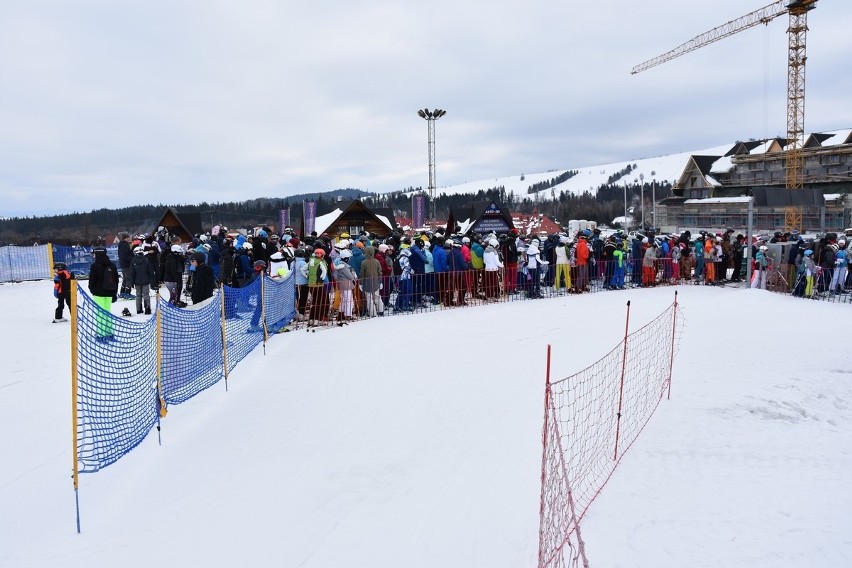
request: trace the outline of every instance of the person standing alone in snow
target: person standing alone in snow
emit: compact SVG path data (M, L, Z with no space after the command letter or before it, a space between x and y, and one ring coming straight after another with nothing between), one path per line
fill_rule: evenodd
M63 317L64 305L67 304L70 312L71 307L70 298L72 282L75 278L73 273L69 272L66 263L56 262L53 267L55 272L54 281L54 296L59 301L54 316L53 323L67 322L67 319Z

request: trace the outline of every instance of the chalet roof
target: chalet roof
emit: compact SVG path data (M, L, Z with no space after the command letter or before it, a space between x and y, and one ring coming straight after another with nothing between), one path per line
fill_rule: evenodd
M340 202L335 210L331 212L317 217L315 227L317 234L321 234L337 222L340 218L345 218L347 214L357 209L367 213L380 223L388 228L389 232L395 230L397 226L392 210L389 208L370 208L359 199L355 199L347 202Z
M748 154L755 148L761 145L764 142L762 141L755 140L745 141L746 142L740 141L736 142L734 146L724 156L730 156L740 154Z
M171 234L178 236L185 242L191 241L195 235L203 232L202 221L202 217L200 213L188 213L180 214L173 208L169 207L165 211L159 222L152 228L151 233L156 232L157 227L162 226L168 229Z
M808 148L813 147L818 147L822 146L825 141L831 139L836 135L833 133L812 133L807 139L802 147Z
M819 135L827 137L821 140L820 141L820 145L825 147L835 145L847 144L852 143L852 129L844 129L835 131L823 133Z
M712 167L715 162L721 158L721 156L707 156L693 155L691 157L695 163L701 173L706 176L706 175L710 174Z

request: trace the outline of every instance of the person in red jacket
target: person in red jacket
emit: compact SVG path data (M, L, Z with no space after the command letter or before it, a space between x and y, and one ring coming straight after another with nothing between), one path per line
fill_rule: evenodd
M590 252L588 243L588 239L592 232L587 229L579 233L575 249L577 269L577 277L576 288L578 292L589 292L589 271L588 267Z

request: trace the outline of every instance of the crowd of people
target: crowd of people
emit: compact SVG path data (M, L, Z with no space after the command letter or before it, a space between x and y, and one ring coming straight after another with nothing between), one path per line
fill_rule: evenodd
M103 271L110 264L103 247L96 247L89 277L90 293L105 306L119 297L135 301L137 314L151 314L150 292L163 286L172 305L186 307L185 297L195 305L212 297L217 286L246 287L264 274L280 281L294 273L297 292L296 308L299 320L314 326L331 319L341 321L437 306L463 306L472 301L491 302L514 296L536 299L549 295L588 293L592 285L607 290L690 282L713 285L745 280L746 236L731 229L715 234L708 232L656 235L651 232L615 232L604 236L598 228L548 235L521 235L517 228L501 234L463 234L444 230L411 232L394 231L388 236L315 233L302 239L287 227L278 234L267 228L229 232L226 228L198 235L189 244L160 227L154 235L119 235L118 266L122 275L120 289L105 285ZM848 284L846 238L832 233L808 242L795 231L752 242L753 287L766 288L769 273L783 274L791 294L808 297L823 293L841 293ZM57 294L60 304L53 321L64 321L61 309L67 271L57 264ZM771 256L767 244L788 242L783 260Z

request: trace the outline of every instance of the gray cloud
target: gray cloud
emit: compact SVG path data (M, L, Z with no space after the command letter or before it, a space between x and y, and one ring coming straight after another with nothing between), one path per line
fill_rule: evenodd
M444 108L449 113L436 124L438 185L647 157L713 146L742 138L783 135L786 129L786 18L752 29L637 76L628 75L632 66L753 8L735 0L680 5L658 0L641 3L619 0L580 5L549 0L524 6L505 0L458 3L438 0L427 5L384 2L155 1L144 3L34 1L3 5L0 23L0 188L4 197L0 215L35 214L140 204L235 200L352 187L381 192L426 185L426 124L414 114L419 107ZM852 127L852 112L844 97L849 90L847 23L852 12L849 2L821 2L809 17L806 129L810 131Z

